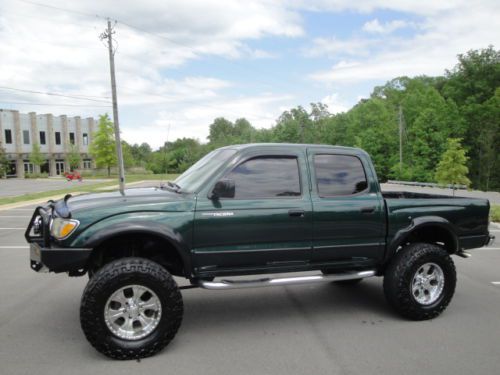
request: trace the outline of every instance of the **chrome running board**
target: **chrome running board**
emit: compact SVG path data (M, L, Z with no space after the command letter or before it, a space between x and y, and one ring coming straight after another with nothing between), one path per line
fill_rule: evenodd
M327 282L348 280L365 278L375 276L377 272L374 270L367 270L369 271L349 272L325 275L313 275L292 277L272 278L266 278L250 280L232 280L208 281L200 280L198 285L204 289L219 290L232 289L249 288L273 286L303 284Z

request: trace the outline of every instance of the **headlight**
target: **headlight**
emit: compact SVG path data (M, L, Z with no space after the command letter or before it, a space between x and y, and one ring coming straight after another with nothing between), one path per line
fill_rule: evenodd
M78 226L80 224L78 220L57 218L54 218L51 223L50 230L52 236L59 240L67 238Z

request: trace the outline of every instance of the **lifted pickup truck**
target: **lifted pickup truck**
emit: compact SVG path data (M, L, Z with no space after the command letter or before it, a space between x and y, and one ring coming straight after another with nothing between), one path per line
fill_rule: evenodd
M176 334L182 320L183 304L180 289L195 287L218 290L332 281L341 284L353 284L371 276L384 276L383 287L389 304L404 317L415 320L432 319L444 311L453 296L456 283L456 271L450 255L470 256L465 250L484 246L491 240L488 230L489 201L485 200L400 192L382 193L369 155L360 149L319 145L275 144L249 144L220 148L208 154L175 180L161 187L128 189L123 196L119 192L69 196L36 208L25 235L30 244L31 268L36 271L68 272L70 276L89 275L90 279L83 293L80 312L81 327L88 340L98 351L112 358L127 359L151 356L166 346ZM188 278L191 285L179 288L173 276ZM305 271L294 276L279 277L262 275ZM239 275L260 275L255 278Z

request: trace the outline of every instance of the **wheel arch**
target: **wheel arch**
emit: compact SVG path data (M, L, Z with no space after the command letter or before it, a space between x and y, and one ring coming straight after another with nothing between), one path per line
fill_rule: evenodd
M160 256L164 259L172 258L172 260L180 262L182 269L182 276L190 277L191 271L191 263L189 255L189 248L181 234L165 225L153 222L123 222L114 224L100 230L91 235L85 242L85 247L93 249L88 262L89 266L104 252L117 250L112 248L121 244L135 244L140 243L144 246L148 245L153 246L148 241L153 243L154 247L154 254ZM131 254L124 252L124 256L140 256L144 254L139 250L138 252ZM180 272L172 272L178 276Z
M422 242L438 244L444 248L450 254L456 253L459 249L459 240L452 223L444 218L436 216L426 216L413 219L409 226L398 231L389 244L385 262L389 261L394 254L397 253L400 248L408 243Z

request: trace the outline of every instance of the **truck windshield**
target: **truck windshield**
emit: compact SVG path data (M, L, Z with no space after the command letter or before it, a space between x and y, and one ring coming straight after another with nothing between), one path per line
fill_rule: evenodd
M237 151L233 149L219 149L211 152L202 158L177 178L174 182L178 185L183 192L196 192L210 175L223 164L231 158Z

